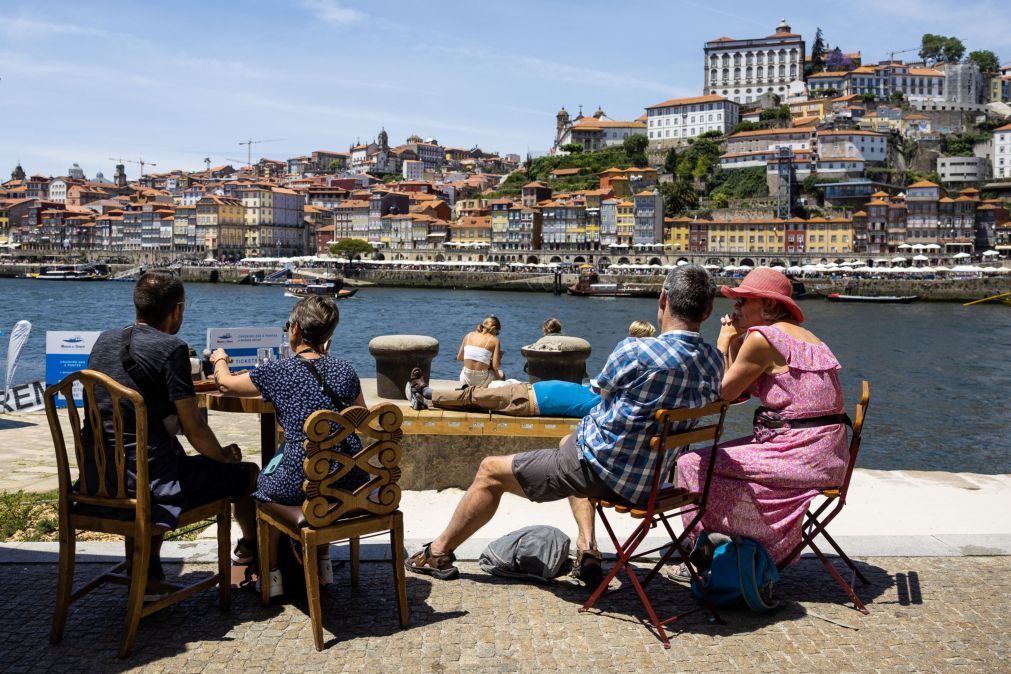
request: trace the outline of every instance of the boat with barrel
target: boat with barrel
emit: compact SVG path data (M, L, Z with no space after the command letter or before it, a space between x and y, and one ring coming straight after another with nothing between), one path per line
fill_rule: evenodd
M104 264L86 264L84 265L66 265L43 267L39 273L28 275L36 280L56 281L87 281L108 280L110 276L108 266Z
M568 294L577 296L598 297L643 297L654 298L659 297L662 286L658 284L603 283L599 283L599 275L595 269L585 269L580 272L578 283L568 286L567 290Z
M829 301L834 302L886 303L907 304L917 301L920 297L915 295L905 296L898 296L884 295L878 296L856 295L850 295L838 293L826 293L822 295Z
M357 292L358 288L343 288L343 280L323 279L310 282L303 279L294 279L285 284L285 296L302 299L311 296L327 296L337 299L347 299L353 297Z

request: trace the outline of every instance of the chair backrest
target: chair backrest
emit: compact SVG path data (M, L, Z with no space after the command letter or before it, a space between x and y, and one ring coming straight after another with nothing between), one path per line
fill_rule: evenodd
M652 487L647 507L648 512L652 510L655 502L656 494L665 478L666 458L668 452L686 448L697 443L706 443L710 445L713 459L709 462L701 495L700 506L704 507L710 484L714 465L716 448L722 433L725 417L730 404L728 401L718 400L700 408L682 408L658 411L655 416L661 426L659 434L651 438L650 445L656 456ZM699 426L699 422L708 417L716 417L715 421Z
M45 407L56 453L61 507L74 502L105 507L138 509L138 515L149 512L150 505L148 483L147 445L148 422L145 404L141 393L118 383L107 375L91 370L82 370L71 374L58 383L47 388L44 394ZM68 451L56 404L60 393L67 402L67 413L73 436L74 455L80 483L75 491L71 478ZM136 497L127 494L127 468L126 445L129 440L136 441ZM104 419L99 407L99 391L111 398L111 426L113 430L113 448L108 448L104 430ZM80 391L85 422L92 440L90 446L85 441L81 415L74 397L75 391ZM135 429L128 428L124 413L132 405ZM85 469L90 464L94 470Z
M399 506L401 491L399 486L403 413L398 406L386 403L373 408L351 407L340 412L321 410L310 415L303 426L306 437L304 467L306 477L303 486L307 498L301 507L305 518L311 527L327 527L346 514L369 514L382 515L394 512ZM351 492L336 487L337 482L356 467L370 474L371 479ZM340 443L356 432L363 441L362 449L352 457L338 451ZM337 469L331 472L331 463L337 464Z
M849 459L845 475L842 483L838 490L828 490L828 492L836 491L838 496L844 503L854 469L861 442L862 431L869 403L869 383L863 379L861 386L861 396L856 406L856 410L852 428L851 440L849 448Z

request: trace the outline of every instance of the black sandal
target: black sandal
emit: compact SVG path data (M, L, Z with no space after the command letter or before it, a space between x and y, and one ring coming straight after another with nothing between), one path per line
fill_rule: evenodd
M571 575L585 584L588 589L595 589L602 582L604 575L602 569L602 554L597 550L577 550L576 561Z

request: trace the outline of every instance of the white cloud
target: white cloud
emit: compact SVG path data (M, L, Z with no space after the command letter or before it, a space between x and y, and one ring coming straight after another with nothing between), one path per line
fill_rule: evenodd
M22 40L71 35L102 37L110 37L117 34L101 29L65 23L57 23L19 17L0 17L0 34L11 39L18 39Z
M357 22L365 18L364 13L352 8L345 7L336 0L300 0L299 4L321 21L332 24L347 24Z

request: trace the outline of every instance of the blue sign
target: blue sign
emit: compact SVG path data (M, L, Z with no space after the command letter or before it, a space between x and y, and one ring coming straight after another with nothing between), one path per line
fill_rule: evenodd
M86 368L91 350L101 332L95 331L91 332L47 331L46 336L46 384L51 385L57 383L70 374ZM72 394L77 405L83 405L82 397L83 393L79 384L76 384ZM57 398L57 407L66 408L67 402L60 394Z

